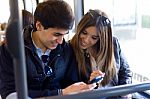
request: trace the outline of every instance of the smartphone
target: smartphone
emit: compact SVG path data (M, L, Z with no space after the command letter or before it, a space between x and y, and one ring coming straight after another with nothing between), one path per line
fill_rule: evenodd
M89 82L89 84L96 83L100 83L102 81L104 77L102 76L98 76L96 77Z

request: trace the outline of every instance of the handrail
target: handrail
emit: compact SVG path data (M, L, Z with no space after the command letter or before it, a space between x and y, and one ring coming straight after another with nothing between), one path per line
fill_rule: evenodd
M140 84L133 84L123 85L112 87L111 87L104 89L99 89L92 91L82 93L69 95L59 96L45 97L39 99L98 99L106 97L117 96L129 94L137 92L141 92L146 90L150 90L150 82L143 82Z
M138 92L139 94L149 99L150 99L150 93L146 92Z

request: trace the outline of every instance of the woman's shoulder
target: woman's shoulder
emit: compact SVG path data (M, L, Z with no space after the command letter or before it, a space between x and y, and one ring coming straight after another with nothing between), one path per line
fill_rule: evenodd
M114 42L119 43L119 41L117 37L115 36L113 36L113 42L116 43Z
M114 46L118 46L119 45L120 47L119 42L119 41L117 37L115 36L113 36L113 42Z

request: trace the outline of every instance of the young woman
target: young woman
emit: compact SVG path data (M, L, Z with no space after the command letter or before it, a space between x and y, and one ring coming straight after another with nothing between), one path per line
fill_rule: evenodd
M70 42L74 50L74 51L78 65L78 69L79 77L80 80L85 82L88 83L94 78L100 75L100 76L104 76L104 77L101 83L99 83L99 87L106 87L127 84L131 83L131 75L132 75L128 64L121 50L120 45L116 37L113 37L113 35L111 27L111 23L106 14L103 12L99 10L89 10L83 17L79 23L77 27L77 29L76 33Z

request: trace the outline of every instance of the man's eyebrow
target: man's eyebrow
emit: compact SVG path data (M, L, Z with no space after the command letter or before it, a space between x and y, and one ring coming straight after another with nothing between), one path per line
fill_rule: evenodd
M64 34L69 34L69 31L66 33Z
M69 33L69 31L67 32L64 34L63 34L59 32L54 32L54 34L60 35L64 35Z

